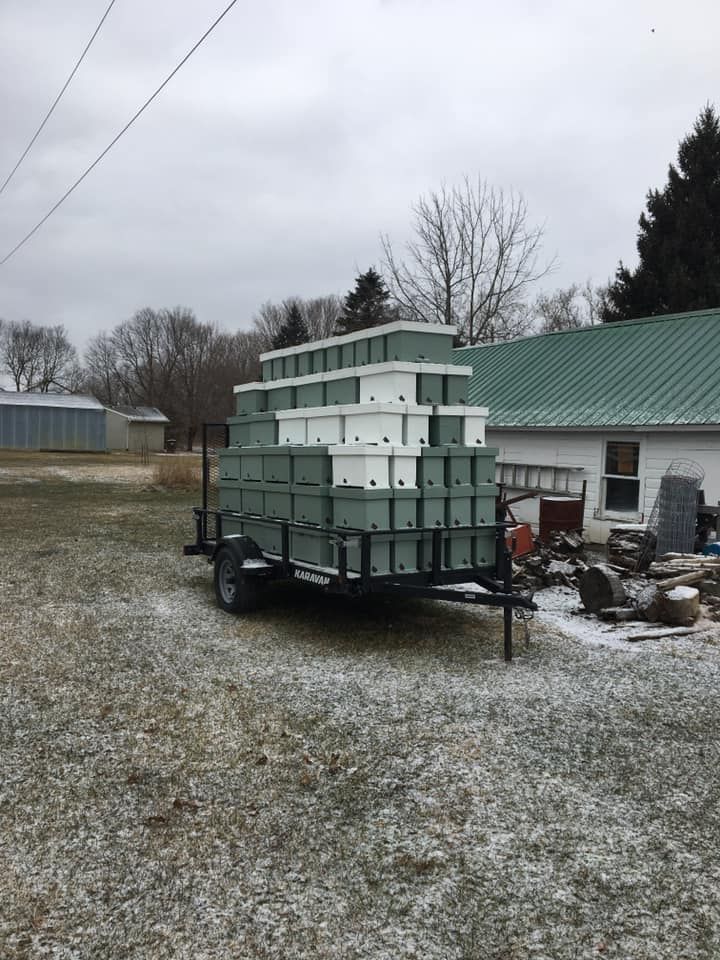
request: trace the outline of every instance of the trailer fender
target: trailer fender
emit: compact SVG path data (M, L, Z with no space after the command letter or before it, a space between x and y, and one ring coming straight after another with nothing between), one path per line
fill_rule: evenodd
M208 559L208 563L213 563L220 548L224 546L228 547L236 557L238 561L238 565L241 566L245 560L251 559L262 560L263 556L261 551L257 544L251 538L241 534L230 534L216 541L212 553Z

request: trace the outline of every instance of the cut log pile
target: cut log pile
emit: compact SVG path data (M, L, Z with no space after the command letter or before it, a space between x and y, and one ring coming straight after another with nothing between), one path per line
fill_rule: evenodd
M613 528L607 546L608 563L588 565L583 537L576 533L558 532L545 544L536 539L534 552L513 561L513 582L518 589L533 591L560 585L579 591L585 611L606 620L619 622L638 621L666 625L647 632L629 634L626 639L653 639L668 635L683 635L703 630L692 626L702 612L704 618L720 622L720 556L669 553L659 557L642 573L634 573L645 535L645 526L625 524Z
M564 585L578 590L580 579L587 569L584 550L585 545L583 537L575 532L566 531L553 534L545 544L536 538L534 553L513 560L513 584L520 589L533 591L549 586Z
M598 565L589 568L580 583L580 593L586 610L598 614L602 619L618 621L642 620L667 624L673 626L691 626L699 616L701 602L708 608L707 617L720 622L720 557L708 557L690 554L666 554L651 564L644 578L631 581L636 586L645 584L629 601L618 573L623 568Z
M642 524L620 524L610 529L607 544L607 555L608 561L611 565L620 567L633 572L637 566L646 532L646 527Z

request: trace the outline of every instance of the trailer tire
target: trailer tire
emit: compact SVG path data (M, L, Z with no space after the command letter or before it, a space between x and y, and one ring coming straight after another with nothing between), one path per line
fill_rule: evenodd
M260 602L261 586L258 577L249 577L242 573L242 565L245 558L241 549L233 548L223 544L217 551L214 558L214 585L217 605L224 611L234 613L247 613L255 610Z

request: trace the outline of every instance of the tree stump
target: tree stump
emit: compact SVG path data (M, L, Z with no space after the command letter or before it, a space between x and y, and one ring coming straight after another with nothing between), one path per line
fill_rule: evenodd
M626 594L623 586L617 575L604 565L598 564L589 568L581 577L579 587L581 598L585 609L593 613L597 613L606 608L622 606L626 600Z
M699 612L699 602L700 596L699 592L695 587L687 586L677 586L672 589L661 594L659 619L664 623L683 626L693 624Z

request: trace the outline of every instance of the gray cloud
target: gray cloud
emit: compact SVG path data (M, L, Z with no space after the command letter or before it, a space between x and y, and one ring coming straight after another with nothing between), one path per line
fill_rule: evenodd
M648 187L661 185L679 142L706 100L717 100L716 48L720 11L716 3L690 0L679 13L669 2L608 3L591 7L566 0L496 4L472 2L271 2L258 5L240 3L129 133L34 239L0 271L0 316L66 324L77 344L143 306L182 303L230 329L244 326L264 299L346 291L358 270L379 261L379 231L401 241L407 232L409 207L419 193L469 173L524 192L532 218L546 224L546 250L561 262L549 285L609 277L620 258L633 262L636 224ZM0 242L3 254L23 235L99 152L208 25L223 3L118 0L98 39L35 148L0 201ZM0 174L10 169L63 81L106 5L104 0L75 0L71 10L50 0L3 0L0 10Z

